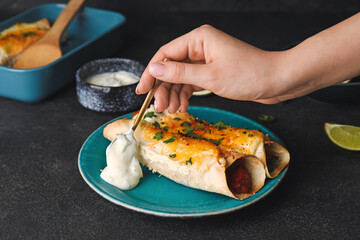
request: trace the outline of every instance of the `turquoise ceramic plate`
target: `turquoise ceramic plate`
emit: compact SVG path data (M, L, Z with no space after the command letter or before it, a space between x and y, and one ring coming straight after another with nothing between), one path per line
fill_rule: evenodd
M254 203L267 195L278 185L285 175L287 168L282 171L277 178L267 180L265 186L253 196L241 201L217 194L194 189L180 185L158 174L154 174L146 168L143 168L144 177L141 179L140 183L135 189L127 191L123 191L107 183L100 178L100 170L106 166L105 150L110 142L103 137L103 129L108 123L95 130L84 143L79 153L78 162L80 172L87 184L96 192L106 199L118 205L137 211L160 216L171 217L190 217L212 215L224 213L236 210L247 206ZM262 132L269 135L271 139L283 144L277 136L261 125L251 120L239 115L229 112L221 110L203 107L190 107L189 112L200 119L212 122L217 122L221 120L235 127L242 127L252 129L261 129ZM131 119L131 114L127 114L114 120L126 117Z

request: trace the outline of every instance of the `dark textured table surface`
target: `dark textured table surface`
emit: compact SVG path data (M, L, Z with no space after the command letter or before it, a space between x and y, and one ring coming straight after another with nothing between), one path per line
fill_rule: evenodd
M222 109L240 114L256 121L259 114L270 114L276 116L277 122L265 125L285 142L291 154L291 163L285 179L273 192L264 199L244 209L223 215L191 219L163 218L140 213L112 204L98 195L83 181L77 166L77 156L82 145L88 136L102 124L122 114L97 113L83 108L76 100L75 84L71 84L52 96L40 102L31 104L0 98L0 239L241 239L357 239L360 235L360 153L343 150L330 142L323 129L324 122L360 125L360 105L346 105L323 103L304 97L281 104L269 105L228 100L213 95L191 98L191 105L205 106ZM229 33L264 49L277 50L295 41L301 40L351 15L353 13L260 13L129 13L123 49L114 56L136 59L146 64L154 52L164 43L204 23L209 23ZM0 21L19 12L20 8L6 11L6 6L0 6Z

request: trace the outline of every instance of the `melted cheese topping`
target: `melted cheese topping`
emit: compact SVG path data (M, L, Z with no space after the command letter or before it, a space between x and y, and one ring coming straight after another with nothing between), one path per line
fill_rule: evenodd
M218 124L211 124L207 122L199 120L187 113L180 113L172 114L154 112L153 108L150 108L147 112L153 111L155 116L146 118L143 122L143 133L146 140L144 143L150 145L158 154L167 155L174 161L180 161L184 164L189 164L190 157L192 163L202 164L210 159L215 157L217 161L223 157L233 153L250 154L255 155L264 140L265 135L258 131L231 127L222 123ZM176 139L172 142L166 143L167 140L172 138Z
M43 36L51 28L47 19L43 19L33 23L18 23L7 29L1 32L0 33L0 65L12 66L15 60L15 58L20 52Z

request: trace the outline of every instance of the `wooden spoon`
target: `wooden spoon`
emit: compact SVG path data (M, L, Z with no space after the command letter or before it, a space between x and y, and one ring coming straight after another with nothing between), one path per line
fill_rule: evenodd
M49 31L40 39L36 42L25 49L14 64L13 68L22 69L26 69L40 67L48 64L56 60L62 56L62 54L59 41L62 34L69 24L78 10L79 10L86 0L70 0L67 5L58 17Z

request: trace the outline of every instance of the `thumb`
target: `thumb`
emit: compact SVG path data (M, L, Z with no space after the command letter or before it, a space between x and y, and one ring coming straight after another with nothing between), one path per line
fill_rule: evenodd
M214 71L209 71L210 66L203 64L191 64L179 62L169 61L165 62L158 62L150 64L149 69L149 73L154 77L163 81L176 84L185 84L194 85L205 89L212 90L208 88L212 85L210 80L215 78L210 73Z

